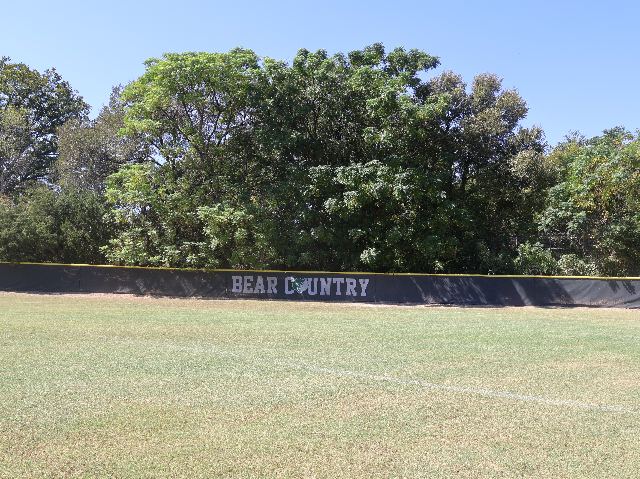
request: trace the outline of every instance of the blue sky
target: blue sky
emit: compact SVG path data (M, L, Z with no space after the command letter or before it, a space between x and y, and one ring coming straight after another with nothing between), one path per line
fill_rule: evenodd
M135 79L144 72L143 60L170 52L197 51L224 52L238 46L252 49L259 55L290 61L299 48L324 49L331 53L352 51L379 41L389 50L397 46L422 50L441 58L441 67L425 76L433 76L446 69L462 75L469 85L476 74L490 72L503 78L503 87L516 88L531 108L523 126L539 125L545 130L548 142L553 146L571 131L577 130L589 137L600 134L603 129L621 125L633 131L640 127L640 95L638 87L640 60L637 36L640 2L612 0L606 2L547 0L532 2L494 1L406 1L395 4L377 1L352 1L298 2L279 0L269 2L185 0L181 2L121 0L91 2L70 0L49 1L27 1L2 6L3 25L0 31L0 54L41 71L53 67L87 100L95 115L108 99L112 87Z

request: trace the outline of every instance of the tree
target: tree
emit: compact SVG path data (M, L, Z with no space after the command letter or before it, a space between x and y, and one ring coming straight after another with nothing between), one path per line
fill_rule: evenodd
M540 128L523 129L518 126L527 113L526 103L515 90L504 90L498 76L487 74L476 76L469 92L461 77L449 72L423 83L416 73L437 66L438 59L416 50L397 49L387 54L380 43L362 50L328 57L323 50L313 53L301 49L291 65L265 59L262 75L268 79L260 107L256 109L256 126L265 151L272 152L264 169L281 198L275 204L288 205L277 214L282 225L278 230L288 237L280 241L291 253L285 261L289 268L374 269L379 271L464 272L512 272L515 248L507 241L510 234L535 231L535 212L543 203L545 190L553 179L546 166L544 134Z
M246 186L251 185L249 164L254 153L251 147L252 111L249 102L253 71L258 67L258 57L251 51L237 48L227 53L201 53L165 54L162 59L147 60L145 74L124 89L120 99L126 103L123 133L125 137L138 136L150 146L151 161L143 165L126 165L107 180L107 198L113 206L111 218L119 228L119 234L105 251L112 262L127 264L202 267L248 266L222 254L219 242L210 236L221 229L216 227L219 217L215 212L219 206L227 213L238 208L238 215L230 214L232 218L244 218L243 206L251 196Z
M37 161L33 148L33 126L30 121L28 113L22 108L10 106L0 109L0 195L6 195L15 191L20 185L24 185L30 179L30 175L36 166Z
M160 158L160 163L172 171L176 179L186 175L191 186L198 185L204 194L220 197L224 190L225 177L235 177L242 168L248 149L240 147L246 134L251 128L251 113L248 102L252 71L258 67L258 57L250 50L237 48L227 53L199 53L165 54L162 59L151 59L145 62L146 72L137 80L126 87L122 94L122 99L130 103L126 110L124 134L141 134L153 148L152 153Z
M106 198L111 208L108 218L118 234L110 240L104 251L111 264L144 266L199 267L207 266L198 253L203 240L202 226L198 220L196 212L197 203L194 198L175 189L175 183L166 179L167 171L156 164L126 164L117 172L109 176L106 181Z
M0 115L5 117L4 123L7 123L6 117L15 118L9 121L16 125L16 115L22 118L18 121L22 126L21 132L28 127L29 135L19 134L18 139L7 136L11 129L4 128L2 134L7 142L21 145L12 154L19 156L11 159L10 163L23 165L17 177L4 183L14 189L29 181L45 179L49 168L56 159L58 153L58 138L57 129L71 119L85 118L90 108L82 99L54 69L47 70L42 74L21 63L10 63L10 58L3 56L0 62ZM28 152L29 160L23 162L19 155Z
M52 167L52 178L59 187L70 188L80 191L93 190L99 192L104 191L104 179L127 163L141 163L150 159L149 148L138 134L120 135L119 131L124 127L124 112L126 105L120 98L122 87L118 86L113 88L109 104L103 107L95 120L73 119L58 129L59 139L59 157Z
M112 232L103 219L107 211L103 197L93 192L79 192L69 189L57 192L42 185L32 185L19 197L13 200L6 197L0 197L0 261L23 262L43 262L97 264L104 264L105 258L99 249L105 245Z
M409 266L381 260L402 245L395 241L409 231L403 227L412 220L406 212L413 195L424 182L412 183L406 179L417 177L410 149L412 135L419 135L415 127L416 123L431 115L443 105L437 96L419 105L413 100L413 92L421 83L418 73L438 66L439 59L417 50L398 48L387 54L380 43L362 49L329 57L324 49L314 53L301 49L290 65L269 59L263 61L264 69L257 74L255 113L256 138L260 146L262 180L260 197L270 198L264 206L270 209L269 216L276 225L271 242L280 251L278 267L324 269L401 269ZM371 182L384 185L373 193ZM402 246L410 245L411 239L405 234ZM372 254L384 244L384 254ZM415 249L406 249L407 258ZM395 224L393 218L405 225Z
M449 272L478 272L509 273L512 269L513 246L510 237L519 233L527 235L535 231L535 213L542 204L546 189L554 179L545 160L546 144L543 131L539 127L521 128L518 123L524 119L528 110L526 103L514 89L503 89L501 79L495 75L486 73L475 77L469 90L460 76L450 72L445 72L421 85L416 92L417 99L428 102L432 95L446 96L447 104L442 112L426 119L424 127L426 132L420 145L432 170L441 172L443 194L454 203L461 220L453 224L454 229L449 233L458 239L460 246L455 260L450 263Z
M107 179L107 196L113 207L110 216L120 231L105 251L116 263L177 266L337 270L370 270L392 272L512 272L517 246L506 240L520 231L535 232L535 212L544 200L544 191L557 178L544 154L546 144L541 128L519 128L528 108L516 90L503 90L500 78L489 74L477 76L468 92L462 78L449 72L423 83L418 73L437 67L439 59L418 50L398 48L388 52L378 43L360 50L329 56L326 51L299 50L291 64L266 58L260 61L251 50L235 49L228 53L169 54L148 61L146 73L124 89L121 99L126 102L124 135L139 135L151 147L151 161L141 165L127 164Z
M603 135L588 140L577 135L556 147L555 156L561 157L566 166L565 180L550 189L546 208L540 218L540 228L550 239L556 248L561 248L565 255L585 262L592 268L584 267L580 269L611 276L639 275L640 268L640 131L633 134L621 127L605 130ZM576 263L575 259L570 262L568 258L560 257L561 263Z

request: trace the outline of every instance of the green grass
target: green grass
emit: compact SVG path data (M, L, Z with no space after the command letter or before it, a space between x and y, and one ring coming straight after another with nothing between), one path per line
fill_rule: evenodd
M567 477L640 478L640 313L631 310L587 309L373 307L360 305L285 302L180 300L121 296L75 296L0 294L0 477L107 477L111 478L214 477Z

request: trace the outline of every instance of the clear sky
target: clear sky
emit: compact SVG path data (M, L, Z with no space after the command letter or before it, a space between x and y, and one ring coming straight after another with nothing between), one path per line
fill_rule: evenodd
M548 142L553 146L571 131L579 131L588 137L599 135L603 129L621 126L633 131L640 128L640 53L638 37L639 1L602 0L474 1L402 1L398 2L331 0L323 2L265 1L145 0L79 1L75 0L3 2L0 53L40 71L53 67L85 98L96 114L109 98L112 86L136 79L144 71L143 60L170 52L198 51L225 52L237 46L253 49L258 55L290 61L298 49L326 49L330 54L358 49L379 41L389 50L397 46L419 49L441 58L441 67L425 75L433 76L446 69L462 75L469 85L476 74L488 72L502 76L504 87L517 89L531 108L523 126L539 125L545 130Z

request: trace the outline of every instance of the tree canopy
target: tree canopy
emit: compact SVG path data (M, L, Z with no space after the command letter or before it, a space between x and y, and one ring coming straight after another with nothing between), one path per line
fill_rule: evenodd
M566 273L580 274L586 269L590 274L617 275L640 275L640 131L633 134L620 126L609 130L605 130L603 135L588 140L580 137L572 138L556 147L555 155L561 157L565 168L563 180L549 190L548 202L540 217L540 227L550 240L566 252L567 258L560 258L566 265Z
M236 49L226 54L184 53L147 61L147 72L125 89L122 98L131 104L125 115L125 134L143 134L158 156L154 166L124 169L110 180L108 194L124 236L112 241L108 251L112 260L136 263L145 244L149 264L301 269L371 269L377 271L464 271L481 266L467 261L509 221L497 222L493 219L526 202L516 194L500 205L495 202L504 186L520 192L523 180L510 165L520 155L528 155L530 164L540 160L544 145L541 131L517 128L528 108L515 90L504 90L496 75L478 75L468 93L462 80L449 72L425 83L419 74L439 66L439 59L418 50L395 49L388 53L380 43L361 50L330 56L324 51L299 50L291 64L257 56L250 50ZM471 246L466 239L479 233L472 225L482 223L485 229ZM135 185L144 177L144 189ZM139 192L149 191L143 202Z
M252 50L237 48L225 53L171 53L145 61L146 72L127 86L114 88L109 104L91 121L83 99L52 69L42 74L3 57L0 75L0 260L66 261L68 257L92 263L150 266L439 273L638 274L638 136L618 127L590 140L575 135L551 150L540 127L522 128L529 107L515 88L504 88L502 78L490 73L478 74L469 84L450 70L428 79L426 74L441 64L439 58L416 49L386 49L379 43L346 54L300 49L290 63L256 55ZM30 244L39 236L47 247L37 254Z
M1 57L0 62L0 149L0 165L2 177L0 181L0 194L6 194L31 181L42 180L47 176L49 168L58 156L58 128L64 125L69 120L86 117L89 111L89 106L53 68L40 73L21 63L11 63L9 57Z

